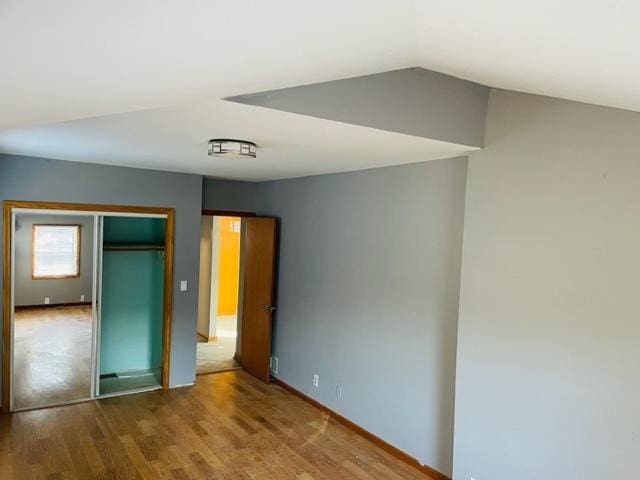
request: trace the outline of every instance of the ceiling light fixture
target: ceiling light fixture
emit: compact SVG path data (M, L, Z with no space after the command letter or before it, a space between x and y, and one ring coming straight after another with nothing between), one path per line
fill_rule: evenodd
M211 156L223 155L228 156L246 156L256 158L256 144L248 141L231 139L210 139L207 153Z

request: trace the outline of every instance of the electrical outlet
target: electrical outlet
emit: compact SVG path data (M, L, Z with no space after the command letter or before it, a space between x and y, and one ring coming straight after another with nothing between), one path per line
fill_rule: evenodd
M343 390L341 385L337 385L336 388L336 396L338 399L342 399L342 390Z
M187 291L188 287L188 285L187 280L183 280L181 281L180 282L180 291Z
M316 374L314 374L313 377L313 386L317 388L319 385L319 376Z
M50 304L50 297L44 297L44 304L46 305Z
M85 301L85 295L81 295L80 297L80 301L83 302Z
M278 357L272 356L270 360L270 367L273 373L276 374L278 373L278 361L279 363Z

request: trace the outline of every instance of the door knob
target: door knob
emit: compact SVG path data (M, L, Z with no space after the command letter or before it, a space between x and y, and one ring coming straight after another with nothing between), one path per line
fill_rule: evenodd
M275 311L277 307L269 305L264 305L263 307L263 311L266 312L270 313Z

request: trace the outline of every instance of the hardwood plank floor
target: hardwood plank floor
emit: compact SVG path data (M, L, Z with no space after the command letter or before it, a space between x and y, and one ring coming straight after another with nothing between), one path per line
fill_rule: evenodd
M109 398L75 405L17 413L0 417L0 479L202 479L231 480L329 480L348 479L371 480L418 480L431 478L405 464L290 393L275 385L265 385L242 370L199 376L194 387Z
M91 396L91 343L92 339L91 306L67 306L63 307L16 309L14 325L14 408L32 408L88 398Z

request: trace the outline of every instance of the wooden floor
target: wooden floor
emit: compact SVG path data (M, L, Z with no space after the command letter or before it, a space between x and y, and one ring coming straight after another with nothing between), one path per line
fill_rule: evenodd
M398 480L429 479L426 475L405 464L278 386L262 384L242 370L197 377L196 386L110 398L73 405L0 416L0 479L128 479L313 480L359 479Z
M18 309L15 313L14 330L14 409L30 408L88 398L91 396L91 345L92 339L91 306L69 306L63 307Z

